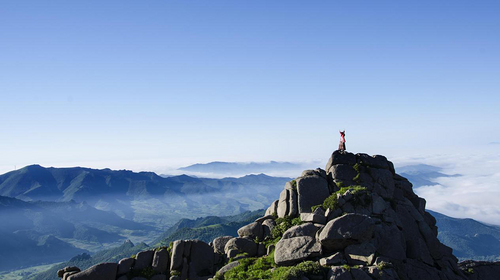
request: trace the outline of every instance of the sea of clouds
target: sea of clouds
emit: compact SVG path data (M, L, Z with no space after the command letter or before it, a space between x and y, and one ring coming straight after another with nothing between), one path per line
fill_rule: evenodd
M458 174L461 176L443 177L439 177L432 180L435 184L415 188L414 191L421 197L425 198L427 202L427 208L452 217L461 218L472 218L479 221L491 224L500 225L500 147L497 145L490 145L480 150L465 150L458 154L444 154L403 160L399 159L399 163L395 162L397 166L403 166L407 164L411 164L422 163L440 167L442 168L440 172L450 175Z

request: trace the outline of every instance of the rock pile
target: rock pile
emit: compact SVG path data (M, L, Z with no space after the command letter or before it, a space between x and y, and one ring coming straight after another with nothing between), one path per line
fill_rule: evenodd
M245 275L232 273L239 269L259 269L267 271L252 271L261 278L291 279L386 280L408 280L437 279L441 280L492 279L489 275L498 270L479 266L459 268L450 248L440 243L437 237L436 221L425 209L425 201L413 192L411 182L396 174L393 164L382 156L373 156L336 151L332 154L325 169L307 170L298 178L287 183L279 197L267 210L265 216L239 229L237 237L218 237L208 244L198 240L180 240L173 242L171 247L141 252L134 258L123 259L118 263L99 264L81 272L76 268L65 268L58 272L58 276L68 280L131 279L172 279L245 279ZM275 258L268 268L263 264L271 258ZM479 273L471 273L475 268Z

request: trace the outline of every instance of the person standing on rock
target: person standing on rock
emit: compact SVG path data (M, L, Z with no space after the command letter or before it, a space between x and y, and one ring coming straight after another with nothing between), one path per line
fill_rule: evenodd
M344 151L346 150L345 139L345 130L343 131L339 131L340 133L341 138L340 141L338 150L340 151Z

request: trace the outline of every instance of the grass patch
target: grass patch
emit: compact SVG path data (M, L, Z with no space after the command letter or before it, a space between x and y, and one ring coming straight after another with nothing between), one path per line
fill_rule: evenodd
M340 190L332 194L324 200L323 204L319 205L312 206L311 210L314 211L317 207L321 207L325 211L328 209L334 210L338 208L337 193L342 195L350 189L353 196L352 201L354 205L366 205L371 202L370 196L366 195L368 192L367 188L357 185L345 187L340 188Z
M326 274L325 268L321 267L317 262L307 261L301 263L294 266L284 267L277 267L274 261L274 250L269 255L259 258L248 258L239 260L240 264L234 268L226 272L224 276L217 275L213 278L216 280L230 279L241 280L246 280L269 279L275 280L300 279L300 277L308 275L315 275L324 277Z
M290 183L292 187L292 189L296 191L297 189L297 184L296 180L291 180Z
M157 274L159 274L151 267L147 267L145 268L140 270L136 270L132 269L130 272L126 274L129 280L135 277L143 277L148 279Z
M391 267L391 264L387 262L381 261L383 262L381 262L378 264L377 265L378 270L382 271L383 270L388 268Z
M271 276L271 279L281 280L294 279L299 279L303 276L308 276L313 275L318 276L322 276L323 279L326 274L326 269L320 266L319 263L312 261L305 261L294 266L286 267L280 267L274 270Z
M302 222L299 217L295 218L292 218L288 216L287 216L283 218L279 218L275 219L276 225L272 230L272 237L269 239L267 239L262 243L267 247L272 244L276 244L281 238L285 231L292 227L296 225L300 225Z

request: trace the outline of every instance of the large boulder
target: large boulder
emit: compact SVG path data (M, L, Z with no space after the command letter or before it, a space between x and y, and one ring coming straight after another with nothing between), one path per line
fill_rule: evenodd
M217 273L217 275L222 276L224 276L225 273L234 268L240 264L239 261L233 261L222 267Z
M169 264L169 254L167 249L161 249L157 251L156 250L153 257L152 266L153 270L157 271L156 272L165 274L168 270Z
M254 222L254 223L249 224L242 227L237 231L239 237L247 237L253 239L257 239L262 240L263 236L263 229L262 224L258 222Z
M297 179L298 205L298 209L299 213L308 213L312 212L311 207L317 205L322 204L325 199L330 195L328 184L325 178L318 176L308 176Z
M120 275L126 274L130 271L133 266L135 262L135 259L133 258L123 258L125 259L121 259L118 263L118 269L117 274Z
M230 239L235 238L232 236L221 236L223 237L218 237L213 240L213 244L214 252L219 254L223 254L225 253L224 249L227 243Z
M353 279L349 270L341 266L332 266L330 270L328 271L327 278L329 280L353 280Z
M143 269L152 265L152 262L154 254L154 250L146 250L148 251L143 251L138 253L136 257L136 260L134 265L134 269L138 270Z
M195 275L199 277L213 275L214 271L213 272L214 262L214 254L213 249L209 245L202 241L198 240L189 241L191 244L191 248L189 268L189 272L190 278L194 278Z
M69 280L105 280L116 279L117 273L118 263L100 263L78 273L72 275L67 278Z
M354 265L371 265L375 258L375 252L376 248L371 244L367 242L363 242L365 243L351 245L345 248L344 252L347 260L349 264Z
M284 233L282 236L282 239L287 239L295 237L304 236L316 237L315 236L318 229L314 224L310 223L304 223L306 224L297 225L290 228L286 231Z
M272 203L268 208L265 213L266 217L268 215L273 215L277 214L278 202L280 201L276 200L272 202Z
M325 249L333 251L343 249L349 245L368 241L372 236L375 223L369 216L357 214L347 214L345 215L334 219L327 223L319 235L319 241L325 248Z
M325 170L328 171L332 165L340 164L344 164L353 165L356 163L356 157L354 154L346 152L338 151L333 152L327 163Z
M258 247L256 243L252 240L247 238L236 237L238 238L233 238L228 241L226 245L224 250L226 254L231 250L236 250L240 253L246 253L251 257L256 256L258 252Z
M263 234L263 238L272 238L272 231L275 226L276 226L276 221L275 223L274 219L267 219L262 222Z
M278 203L277 212L278 217L280 217L281 218L286 216L289 211L288 209L289 191L288 189L283 189L283 190L280 194Z
M64 267L64 268L57 271L57 275L60 279L61 278L63 277L65 273L72 272L79 272L81 271L80 268L73 266L66 266L68 267Z
M176 270L181 267L183 262L184 246L184 241L182 240L177 240L173 242L173 243L170 266L170 270Z
M276 245L274 257L275 261L277 265L290 265L294 264L311 257L316 257L321 256L322 251L321 244L317 243L314 237L307 236L301 236L285 239L281 239Z
M344 181L352 181L353 179L357 174L356 170L350 165L344 164L337 164L333 166L328 170L328 174L332 174L330 175L337 180Z

